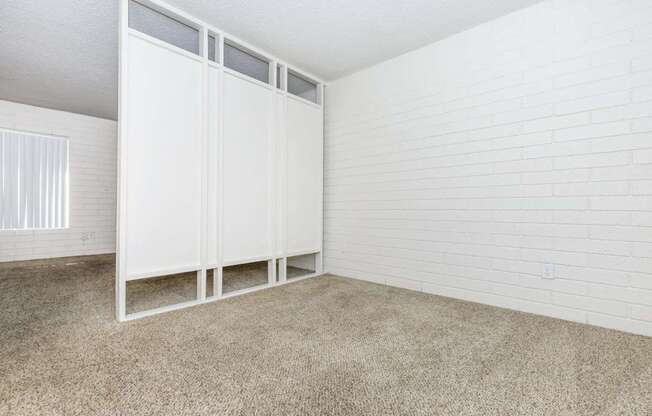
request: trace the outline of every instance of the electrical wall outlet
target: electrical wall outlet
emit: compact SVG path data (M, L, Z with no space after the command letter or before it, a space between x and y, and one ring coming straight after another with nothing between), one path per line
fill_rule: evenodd
M543 264L542 277L544 279L554 279L555 277L555 269L554 264L547 262Z

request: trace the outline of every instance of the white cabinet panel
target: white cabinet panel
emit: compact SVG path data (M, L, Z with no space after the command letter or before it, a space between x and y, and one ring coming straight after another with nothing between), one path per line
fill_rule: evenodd
M126 179L122 193L126 198L126 215L121 226L126 226L126 252L121 252L122 260L126 254L127 276L131 277L190 267L200 268L201 152L201 105L202 69L199 61L156 45L131 34L129 39L127 76L125 117L126 123L126 136L122 143L121 156L126 159Z
M292 253L312 251L319 251L321 247L321 237L322 217L323 137L322 109L292 98L288 96L287 103L286 123L287 145L287 252Z
M223 144L224 178L223 209L224 245L223 249L224 261L231 262L262 257L271 256L271 198L270 187L272 178L271 161L271 136L273 109L272 91L264 87L225 72L223 90Z

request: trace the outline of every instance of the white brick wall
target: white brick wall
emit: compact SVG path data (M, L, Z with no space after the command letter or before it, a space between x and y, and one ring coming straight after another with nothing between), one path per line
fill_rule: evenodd
M327 91L325 190L325 265L328 272L427 292L643 334L652 335L652 29L652 3L648 0L549 0L331 83ZM541 279L545 262L554 263L555 280Z
M0 230L0 261L7 261L115 252L116 161L117 147L117 129L115 121L108 120L14 103L0 100L0 127L49 134L63 135L69 137L69 167L70 171L69 220L69 228L64 230L32 231L8 231Z

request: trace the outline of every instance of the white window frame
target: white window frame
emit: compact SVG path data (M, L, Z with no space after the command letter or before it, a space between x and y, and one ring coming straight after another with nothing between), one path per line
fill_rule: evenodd
M59 135L42 133L25 130L6 128L0 126L0 134L9 133L35 137L39 137L54 140L61 140L65 142L65 162L64 183L62 188L63 192L61 203L62 216L61 224L57 226L34 226L26 227L14 226L5 228L2 224L2 218L0 217L0 233L6 232L25 231L39 231L62 230L69 228L70 196L70 142L68 137ZM0 194L0 204L4 196ZM0 171L0 181L3 179ZM5 213L0 212L0 216ZM0 185L0 191L3 189Z

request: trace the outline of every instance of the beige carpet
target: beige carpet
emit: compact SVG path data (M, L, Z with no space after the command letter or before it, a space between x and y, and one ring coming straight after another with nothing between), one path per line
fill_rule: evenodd
M110 256L52 262L0 265L0 415L502 415L652 415L652 339L332 276L311 279L219 302L123 324L113 322L113 260Z

